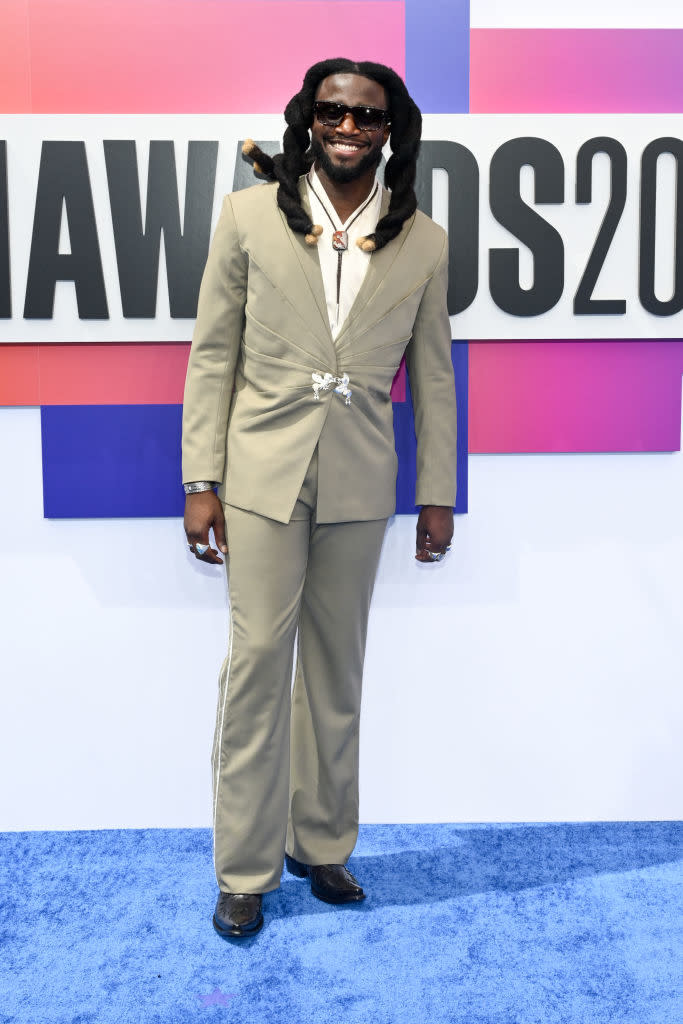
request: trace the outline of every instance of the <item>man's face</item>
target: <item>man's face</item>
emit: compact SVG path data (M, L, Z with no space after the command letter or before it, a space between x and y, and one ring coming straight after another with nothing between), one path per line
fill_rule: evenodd
M317 168L323 170L330 180L341 184L351 182L376 167L380 163L383 147L389 137L390 129L386 125L374 131L363 131L356 126L352 114L348 113L337 127L324 126L314 117L311 129L311 147L315 156ZM342 103L349 107L365 106L388 110L387 96L384 88L373 80L359 75L343 73L329 76L319 84L315 100Z

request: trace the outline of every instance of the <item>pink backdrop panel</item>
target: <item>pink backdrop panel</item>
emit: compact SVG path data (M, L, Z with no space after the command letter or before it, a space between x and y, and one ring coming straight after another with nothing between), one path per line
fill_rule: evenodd
M469 450L474 453L602 451L675 451L680 447L681 417L681 377L683 373L683 341L573 341L517 342L484 341L470 344Z
M24 345L0 345L0 406L94 404L176 404L182 402L190 343L115 343ZM392 384L391 401L406 402L406 369L403 360Z
M28 0L1 0L0 5L0 112L30 112L30 73Z
M28 344L1 344L0 349L0 406L34 406L40 404L39 389L39 346Z
M183 392L190 343L96 343L94 344L0 345L0 406L42 405L177 404L182 402Z
M471 36L470 112L556 112L677 112L683 110L683 29L472 29Z
M132 343L110 344L40 345L40 402L44 405L94 404L176 404L182 402L185 377L190 343Z
M13 112L176 113L201 112L249 113L282 111L289 97L300 88L303 70L315 61L341 55L384 62L403 74L405 65L404 3L397 0L279 0L97 0L28 0L30 19L31 106L12 104Z

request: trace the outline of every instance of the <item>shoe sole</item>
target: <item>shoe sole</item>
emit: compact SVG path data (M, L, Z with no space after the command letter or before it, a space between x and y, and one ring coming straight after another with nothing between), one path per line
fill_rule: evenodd
M226 937L245 938L250 937L258 933L264 924L264 918L262 913L259 913L258 917L246 927L244 926L234 926L234 928L227 929L220 925L214 913L212 922L215 929L221 937Z
M362 893L353 895L347 895L339 897L333 897L322 894L313 887L311 883L311 892L318 899L330 904L341 905L350 903L359 902L366 898L366 894Z

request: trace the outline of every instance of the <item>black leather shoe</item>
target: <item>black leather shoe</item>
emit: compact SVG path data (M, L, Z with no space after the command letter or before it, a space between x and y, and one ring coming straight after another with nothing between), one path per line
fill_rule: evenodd
M364 899L366 894L348 869L343 864L333 864L312 866L304 864L286 853L285 858L287 870L297 877L311 877L311 892L318 898L329 903L340 904L360 901Z
M261 912L262 900L262 894L241 894L225 893L221 891L218 900L213 918L213 926L221 936L246 937L254 935L260 930L265 920Z

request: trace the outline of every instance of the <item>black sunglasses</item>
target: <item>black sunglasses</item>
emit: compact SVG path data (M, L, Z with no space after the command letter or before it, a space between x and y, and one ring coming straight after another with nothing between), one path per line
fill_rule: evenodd
M356 127L360 130L369 132L378 130L388 121L389 111L368 106L356 106L350 107L341 103L325 101L316 101L313 105L314 116L323 126L336 127L340 125L348 114L352 115Z

